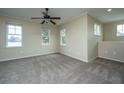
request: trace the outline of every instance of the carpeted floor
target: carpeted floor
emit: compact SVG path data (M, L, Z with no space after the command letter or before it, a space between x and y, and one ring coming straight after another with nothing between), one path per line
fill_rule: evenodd
M42 84L99 84L124 83L124 63L117 62L103 59L98 58L92 62L88 63L85 63L69 57L59 54L50 54L52 55L47 55L34 57L21 59L11 61L1 62L0 65L0 83L3 84L7 83L12 84L35 84L33 83L37 84L41 83Z

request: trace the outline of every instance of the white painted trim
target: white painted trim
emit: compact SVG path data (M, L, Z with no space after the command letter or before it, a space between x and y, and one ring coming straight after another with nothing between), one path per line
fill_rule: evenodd
M0 59L0 62L8 61L18 59L26 58L38 56L51 54L58 53L56 52L46 52L48 53L39 54L27 56L20 57L7 59Z
M99 56L99 58L102 58L110 60L116 61L124 63L124 61L122 60L120 60L112 58L105 57Z
M98 58L99 57L95 57L90 59L87 61L90 62Z

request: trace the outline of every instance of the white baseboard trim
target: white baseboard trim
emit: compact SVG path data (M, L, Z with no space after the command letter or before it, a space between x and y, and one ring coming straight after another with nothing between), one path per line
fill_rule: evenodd
M13 60L25 58L33 57L38 56L51 54L57 53L59 52L46 52L48 53L39 54L26 56L14 58L4 59L0 59L0 62L8 61Z
M59 52L59 53L64 55L75 59L80 61L88 63L87 62L89 61L87 60L75 57L71 55L66 54L61 52Z
M90 59L87 61L90 62L98 58L99 57L95 57Z
M120 62L124 63L124 61L112 58L105 57L99 56L99 58L101 58L111 60Z
M82 59L74 56L63 53L59 52L46 52L48 53L39 54L26 56L13 58L5 59L0 59L0 63L1 62L12 60L24 58L27 58L37 56L46 55L50 54L59 53L64 55L75 59L80 61L85 62L87 63L92 61L96 59L98 57L93 58L89 60ZM109 58L104 58L107 59ZM102 56L101 58L103 58ZM111 58L111 60L112 60L112 59ZM117 61L117 60L116 59L116 61Z

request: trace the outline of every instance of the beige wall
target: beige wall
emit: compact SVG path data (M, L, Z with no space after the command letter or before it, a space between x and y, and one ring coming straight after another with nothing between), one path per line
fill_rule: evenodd
M29 22L12 18L4 17L0 17L0 41L1 39L0 46L0 60L5 60L18 58L32 56L46 54L50 53L59 52L63 54L67 55L80 60L87 62L93 58L97 57L98 56L97 43L99 40L99 38L94 36L93 33L93 27L94 23L99 23L95 19L91 17L86 14L83 15L68 22L58 27L48 26L44 26L37 23ZM6 33L5 29L6 23L7 22L14 22L19 23L23 25L23 47L19 48L6 48L6 37L5 39ZM49 28L52 32L51 45L46 47L41 45L42 40L41 39L41 32L43 28ZM66 29L66 39L67 45L65 46L60 46L59 39L60 39L59 35L60 35L59 31L62 29Z
M25 21L12 18L6 17L2 17L1 15L0 20L0 61L5 60L20 58L25 57L39 55L51 53L58 52L58 42L59 42L57 38L58 38L58 33L59 35L57 28L52 26L47 26L47 28L48 28L52 31L51 40L51 45L46 47L47 46L42 46L41 44L42 42L41 37L41 33L43 26L44 28L43 24L41 27L41 24L30 22ZM6 48L6 22L14 22L19 23L23 25L23 46L19 48L20 47L16 48ZM46 26L45 27L46 29Z
M32 56L46 54L57 52L59 52L61 53L72 57L86 62L90 61L98 56L98 42L102 40L102 37L94 36L94 23L97 23L102 25L100 22L90 16L86 14L83 15L68 22L58 27L50 26L46 26L36 23L25 21L7 17L0 17L0 56L0 60L4 60L13 59L24 57ZM19 23L23 25L23 47L19 48L6 48L6 27L6 22L14 22ZM43 28L48 28L52 31L51 44L50 46L43 46L41 45L42 41L41 38L41 32ZM58 32L62 29L66 29L66 39L67 45L65 46L60 46L59 39L61 38L59 37L60 33Z
M102 25L103 24L94 18L88 15L88 24L87 28L88 26L87 31L88 45L88 61L90 61L96 58L97 56L98 58L98 42L102 41L103 35L102 37L102 33L101 34L101 36L95 36L94 33L94 24L96 23L100 25L101 25L101 32L102 32L102 28L103 28Z
M94 24L96 23L101 25L102 28L102 26L101 22L100 22L92 17L86 14L82 16L71 21L60 26L59 29L60 30L65 28L67 31L67 39L66 37L67 45L65 46L60 46L60 53L62 53L69 56L79 59L83 61L88 62L96 58L97 56L98 58L98 42L101 41L102 41L102 35L100 36L95 36L94 33Z
M112 22L104 24L104 27L103 32L104 32L103 36L103 40L106 41L124 41L124 37L118 37L116 36L117 28L117 24L124 24L124 20L120 21Z
M118 41L103 41L105 42L100 42L99 45L99 57L100 57L113 60L117 61L124 62L124 42Z
M62 29L66 29L66 46L60 46L60 53L67 55L72 57L83 61L87 61L87 31L86 33L87 29L87 15L83 15L83 16L77 18L69 22L64 24L59 27L59 31Z

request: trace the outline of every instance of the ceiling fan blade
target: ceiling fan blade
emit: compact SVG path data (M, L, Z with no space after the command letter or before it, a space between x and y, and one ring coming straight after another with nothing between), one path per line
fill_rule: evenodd
M49 8L45 8L46 12L42 12L43 15L46 16L47 16Z
M30 18L33 19L42 19L42 17L32 17L34 18Z
M50 22L55 25L57 24L54 22L55 21L50 20Z
M58 20L62 18L58 17L50 17L50 19L58 19Z
M44 24L45 23L45 19L44 22L43 20L41 24Z

